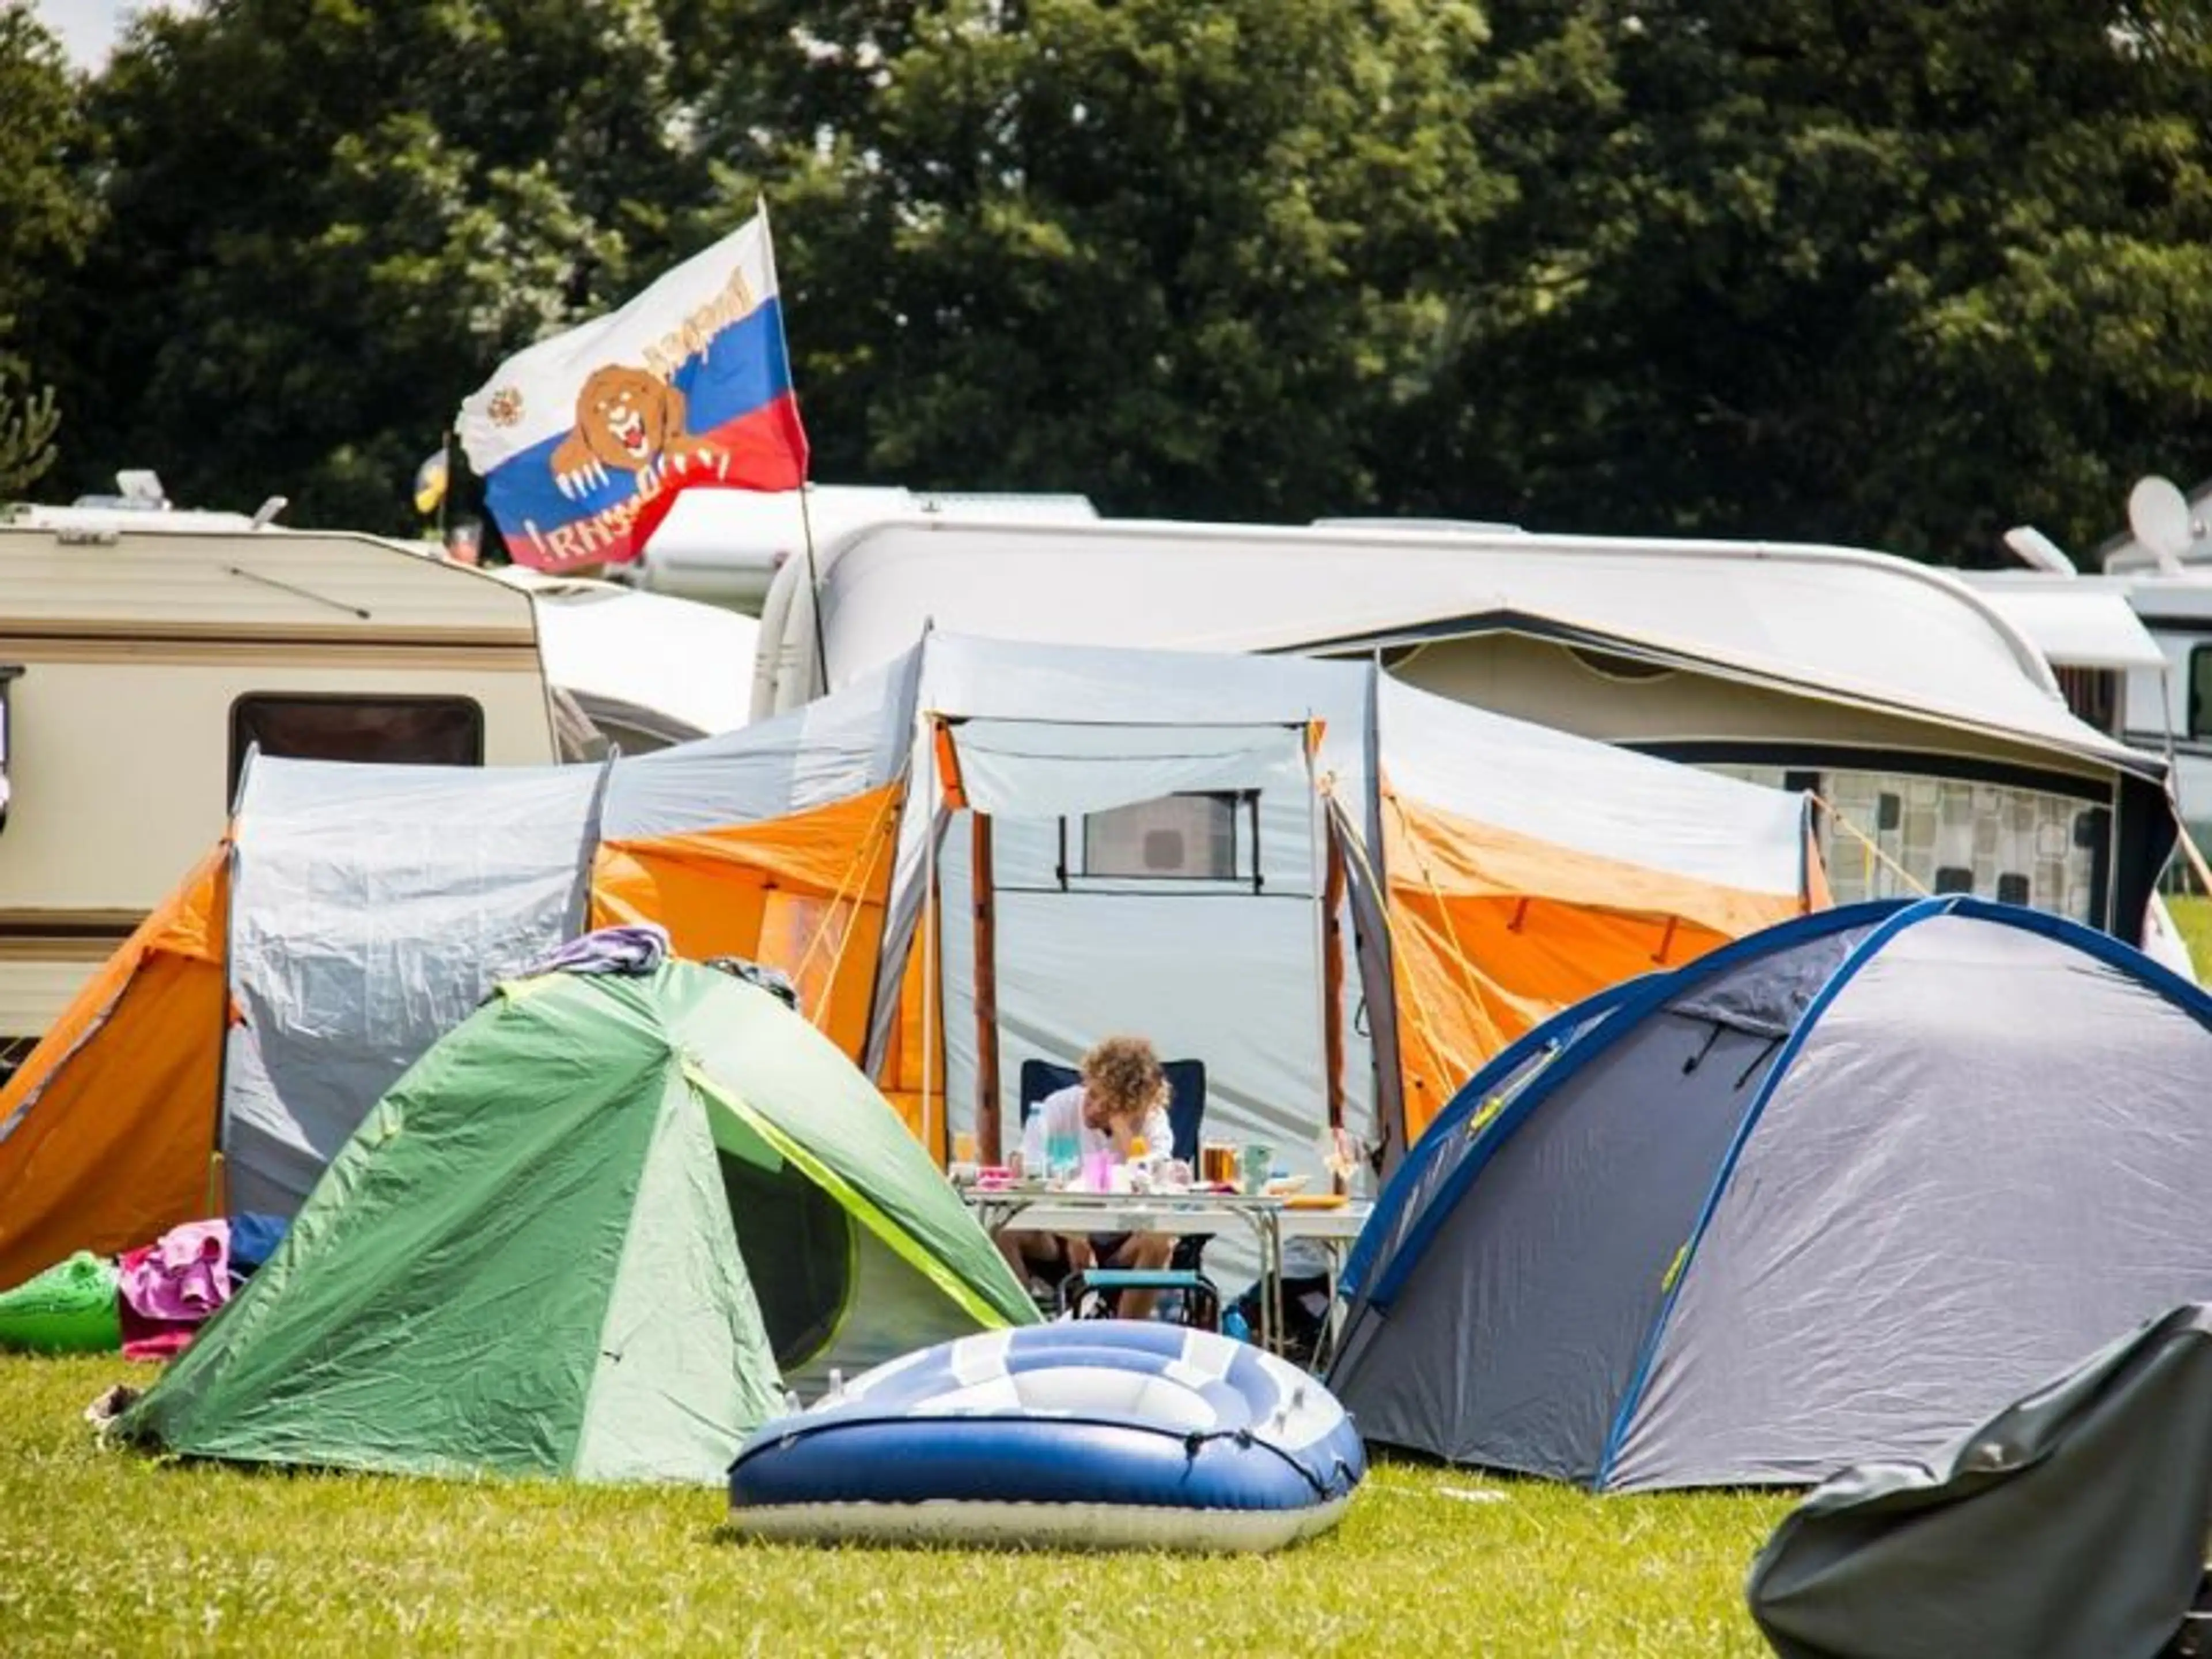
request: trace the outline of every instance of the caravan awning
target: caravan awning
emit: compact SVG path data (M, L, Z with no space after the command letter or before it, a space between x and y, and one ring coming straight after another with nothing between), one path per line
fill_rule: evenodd
M2119 671L2165 668L2166 658L2124 595L2106 590L2075 588L2061 578L2047 589L1989 586L1980 590L1984 598L2032 641L2053 666Z

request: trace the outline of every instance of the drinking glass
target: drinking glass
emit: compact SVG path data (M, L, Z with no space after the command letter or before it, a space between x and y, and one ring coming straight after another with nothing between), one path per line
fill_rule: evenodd
M1048 1146L1048 1179L1053 1186L1064 1188L1072 1185L1080 1173L1081 1146L1079 1137L1069 1134L1050 1136Z
M1263 1193L1272 1172L1274 1152L1271 1145L1255 1142L1243 1147L1240 1174L1242 1190L1248 1194L1258 1194Z

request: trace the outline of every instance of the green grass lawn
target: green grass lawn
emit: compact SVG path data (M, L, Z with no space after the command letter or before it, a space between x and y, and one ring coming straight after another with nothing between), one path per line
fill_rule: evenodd
M152 1375L120 1361L0 1358L0 1652L35 1653L587 1652L1102 1654L1696 1655L1765 1652L1742 1607L1744 1571L1788 1500L1711 1495L1597 1500L1568 1489L1388 1464L1371 1474L1341 1526L1327 1537L1274 1557L1240 1559L804 1549L741 1544L720 1535L719 1493L270 1474L167 1464L97 1445L81 1411L107 1382Z
M2167 905L2189 949L2201 980L2212 983L2212 900L2201 897L2168 898Z
M1764 1652L1741 1598L1745 1569L1790 1499L1723 1495L1597 1499L1568 1489L1393 1464L1373 1472L1340 1529L1292 1552L1258 1559L800 1549L743 1545L720 1534L719 1493L256 1473L165 1464L97 1445L81 1411L111 1381L148 1382L151 1370L112 1361L0 1358L0 1653L586 1652L1113 1654L1696 1655ZM2212 900L2179 900L2172 908L2202 972L2212 980Z

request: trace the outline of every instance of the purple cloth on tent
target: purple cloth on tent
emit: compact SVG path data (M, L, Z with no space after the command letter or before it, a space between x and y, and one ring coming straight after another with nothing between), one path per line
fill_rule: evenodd
M602 928L587 933L530 963L514 976L526 978L559 971L591 974L617 973L642 975L656 970L672 953L668 933L657 924L647 923Z
M228 1269L229 1229L228 1222L220 1218L184 1224L169 1231L152 1245L128 1253L121 1260L118 1291L123 1304L149 1320L165 1322L196 1322L208 1318L228 1299L231 1287Z

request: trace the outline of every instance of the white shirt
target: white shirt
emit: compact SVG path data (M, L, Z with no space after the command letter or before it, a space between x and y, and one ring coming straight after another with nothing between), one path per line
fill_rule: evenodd
M1026 1174L1041 1175L1046 1173L1050 1139L1055 1136L1076 1136L1082 1155L1107 1151L1120 1158L1120 1151L1110 1136L1087 1126L1083 1116L1085 1090L1079 1083L1054 1092L1038 1103L1024 1126L1020 1147L1021 1167ZM1141 1132L1149 1152L1165 1158L1172 1155L1172 1129L1165 1109L1155 1105L1145 1120Z

